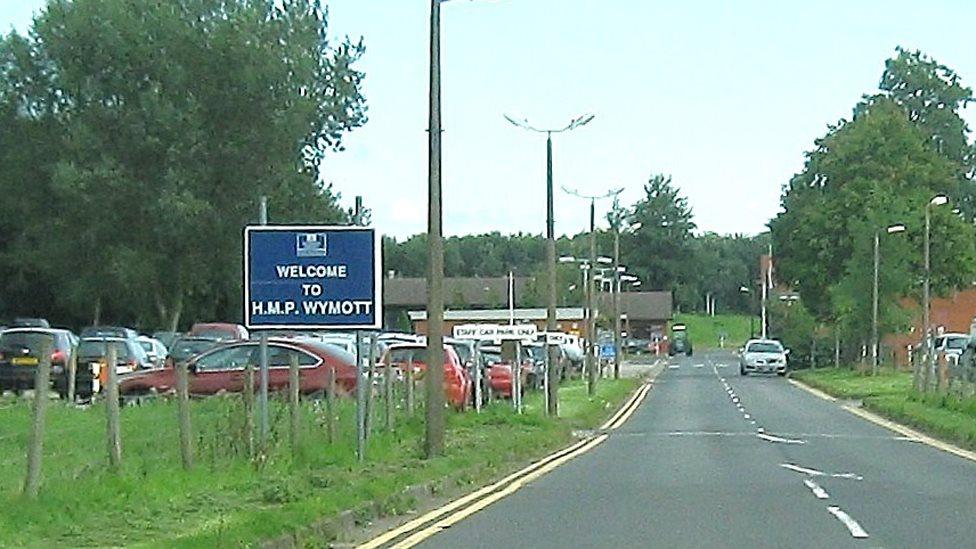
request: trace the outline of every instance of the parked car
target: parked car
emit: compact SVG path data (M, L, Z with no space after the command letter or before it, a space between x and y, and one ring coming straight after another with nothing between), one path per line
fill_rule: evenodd
M512 362L502 359L500 348L496 346L484 347L482 351L487 357L490 363L487 374L489 389L494 397L511 398L513 393ZM533 370L533 363L526 358L522 363L520 369L523 392L529 385L529 377Z
M249 335L247 329L242 325L230 323L196 323L191 328L187 335L198 337L202 337L220 340L233 341L240 341L249 339Z
M454 349L449 345L444 345L444 387L448 402L456 409L464 409L470 401L473 384ZM385 353L380 362L381 368L388 364L402 372L413 369L416 381L423 378L427 369L426 358L426 348L423 344L415 343L398 343L390 346Z
M82 337L77 349L77 365L75 387L75 393L78 398L84 399L101 391L108 380L109 371L107 361L110 346L116 350L116 374L120 376L151 367L145 352L136 340L122 337ZM67 398L68 373L64 372L55 379L55 388L62 398Z
M767 339L754 339L748 341L740 352L740 375L746 376L750 373L775 373L783 377L787 372L788 366L787 360L788 350L784 349L780 341Z
M160 341L168 350L176 340L178 338L182 335L180 332L168 331L157 331L153 332L151 337L159 341Z
M45 328L9 328L0 335L0 391L11 390L17 393L29 389L33 389L36 369L40 361L42 347L47 339L52 339L51 368L52 380L65 368L74 349L70 332L66 330Z
M460 361L472 382L471 406L475 404L475 395L474 384L476 379L480 379L481 385L481 392L482 403L487 401L489 388L488 381L488 372L484 365L483 359L479 365L475 361L476 351L479 343L473 340L469 340L450 338L445 338L445 343L453 348L457 354ZM476 370L480 368L480 375L476 375Z
M168 353L166 346L159 340L146 336L138 336L137 341L146 353L148 359L154 368L162 368Z
M45 318L26 318L22 317L20 318L16 318L11 322L10 327L39 328L51 328L50 323Z
M957 362L965 349L970 339L969 334L957 333L945 333L935 338L933 343L935 351L935 356L946 359L951 362Z
M328 388L330 373L334 367L337 393L348 394L355 390L357 379L354 359L350 354L332 345L310 340L290 339L271 339L268 343L269 377L269 391L287 390L291 357L298 356L300 370L299 383L302 394L324 393ZM244 369L249 363L257 372L259 359L259 341L250 340L223 344L206 351L189 360L187 366L189 373L189 392L196 395L210 395L222 392L242 392L244 388ZM176 369L168 366L162 369L140 372L125 377L120 384L120 394L127 398L174 391L176 381Z
M104 337L123 338L135 340L140 336L137 332L130 328L115 326L90 326L82 329L80 336L82 339L87 338Z
M176 339L170 348L164 366L172 368L175 364L188 361L194 357L218 346L221 342L215 339L203 337L196 337L184 335Z

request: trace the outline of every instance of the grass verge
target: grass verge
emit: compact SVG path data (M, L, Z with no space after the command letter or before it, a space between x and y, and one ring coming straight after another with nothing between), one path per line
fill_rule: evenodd
M719 348L723 334L724 336L724 347L728 349L734 349L743 345L750 338L750 317L746 315L722 314L711 316L700 314L685 314L675 314L674 323L682 323L686 325L692 342L695 348L706 349Z
M43 486L39 499L30 502L20 496L30 418L30 406L22 401L0 403L0 462L7 474L0 477L0 546L133 546L238 547L303 529L321 519L379 501L385 514L400 514L414 505L402 495L406 487L433 482L464 487L483 483L568 443L574 429L593 427L606 418L636 387L637 380L604 380L595 399L587 398L584 383L571 383L560 389L562 419L544 418L539 394L526 395L526 413L515 416L507 402L498 402L481 413L449 413L446 455L432 460L422 460L423 410L410 419L398 408L395 430L374 428L366 464L355 461L354 404L343 401L338 408L339 435L335 443L328 443L322 406L312 401L303 407L303 433L298 452L293 454L287 441L288 416L284 403L276 401L272 416L273 440L263 467L255 467L246 454L241 404L237 397L213 398L192 402L197 460L195 469L186 473L180 466L176 405L165 400L123 410L123 468L118 474L107 470L104 407L77 409L53 404L49 409L45 441Z
M976 451L976 398L962 398L952 395L919 393L912 388L911 374L906 372L882 371L877 377L847 369L829 369L793 371L794 378L839 398L860 399L864 407L897 422L910 426L935 437Z

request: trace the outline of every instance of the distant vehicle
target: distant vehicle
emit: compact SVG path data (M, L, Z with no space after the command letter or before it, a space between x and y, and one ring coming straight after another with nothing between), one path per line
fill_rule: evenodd
M767 339L756 339L747 341L740 354L740 375L746 376L750 373L775 373L783 377L787 372L788 366L787 360L788 350L784 349L780 341Z
M627 354L639 354L649 352L651 349L651 341L647 339L637 338L627 338L624 342L624 349Z
M90 326L82 329L80 336L82 339L87 338L102 337L123 338L135 340L139 337L137 332L130 328L114 326Z
M168 354L166 346L160 340L145 336L138 336L137 341L146 353L148 360L152 363L152 367L157 368L163 367L166 358Z
M195 323L187 335L198 337L203 337L225 341L241 341L249 339L249 335L247 329L242 325L230 323Z
M196 337L184 335L176 339L170 347L168 353L164 366L171 368L176 364L188 361L192 358L219 345L220 341L212 338Z
M159 341L168 349L173 343L176 339L182 335L180 332L168 331L158 331L152 333L151 337Z
M691 357L693 353L693 347L686 325L682 324L674 324L671 329L672 335L669 346L669 355L674 356L678 354L684 354Z
M39 318L16 318L11 322L10 327L39 328L51 328L50 324L47 319Z
M289 370L292 355L298 357L300 369L299 379L300 391L304 394L314 394L323 393L328 389L330 372L334 369L337 393L347 394L355 390L357 378L354 357L333 345L306 340L272 339L268 343L269 377L269 389L273 391L285 390L288 386ZM259 356L259 342L251 340L223 344L194 357L187 363L190 393L197 395L209 395L221 392L242 392L244 388L244 369L249 363L257 372ZM120 394L127 398L139 397L157 393L166 393L175 390L175 368L167 367L162 369L136 373L125 377L120 383Z
M114 337L91 337L81 339L77 352L76 395L81 398L100 392L107 382L109 373L107 359L110 346L115 349L116 356L115 371L120 376L150 367L144 349L133 339ZM57 390L64 399L67 395L67 372L54 382Z
M970 335L961 333L945 333L935 338L933 343L935 351L937 357L944 357L949 360L957 361L965 350L970 339Z
M70 356L74 349L70 332L66 330L43 328L9 328L0 335L0 391L9 390L19 393L24 390L33 389L36 369L40 361L41 350L46 340L52 340L51 375L53 379L66 368Z
M500 347L492 346L484 348L482 352L486 355L489 362L487 375L489 388L493 396L503 398L511 398L514 392L513 387L513 371L512 362L502 359ZM533 363L527 359L522 362L520 369L522 391L528 389L530 376L533 372Z
M473 384L459 358L457 354L451 346L444 345L444 387L448 402L456 409L460 410L465 408L470 401ZM426 357L426 347L419 343L398 343L390 346L380 361L381 366L388 364L402 372L412 368L415 373L415 379L422 379L427 370Z

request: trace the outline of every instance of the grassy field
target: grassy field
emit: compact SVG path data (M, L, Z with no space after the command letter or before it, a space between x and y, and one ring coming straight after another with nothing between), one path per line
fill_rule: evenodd
M687 326L692 342L696 349L704 349L719 348L721 335L725 334L725 349L734 349L745 343L750 338L750 317L746 315L718 314L713 317L701 314L675 314L674 323L682 323Z
M180 465L175 403L163 400L122 410L123 468L118 474L107 469L104 407L76 409L53 403L49 409L44 452L44 477L40 497L32 502L21 497L30 409L26 401L0 401L0 462L5 473L0 479L0 546L130 546L236 547L301 529L317 520L374 501L382 501L389 513L403 512L412 503L403 499L402 490L409 486L437 480L461 486L483 483L571 441L573 429L592 427L605 418L636 386L635 380L602 381L597 398L587 399L584 384L572 383L561 389L562 420L543 418L539 394L526 396L527 413L516 417L507 402L498 402L481 414L449 414L446 456L428 461L420 459L423 433L422 410L411 420L400 411L394 431L375 430L369 445L369 461L357 464L354 452L354 405L344 401L339 408L339 438L333 445L327 441L322 408L313 402L304 407L302 443L298 454L293 456L287 441L287 410L277 401L273 416L274 444L263 467L256 467L246 455L241 402L237 397L214 398L192 402L197 462L194 471L184 472Z
M793 377L840 398L860 399L865 407L900 423L911 426L929 434L971 449L976 449L976 398L963 399L955 396L936 394L920 394L912 389L911 374L904 372L884 371L876 377L846 369L828 369L794 371Z

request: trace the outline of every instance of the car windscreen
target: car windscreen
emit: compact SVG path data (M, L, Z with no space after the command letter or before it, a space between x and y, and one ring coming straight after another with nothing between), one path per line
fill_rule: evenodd
M473 355L471 347L469 345L459 344L450 344L457 354L461 362L465 364L470 363L473 359Z
M395 348L388 351L388 359L392 364L407 363L425 363L426 359L426 348L422 347L413 348L412 346L407 348Z
M783 351L782 347L779 344L775 343L755 342L748 345L746 352L755 353L779 353Z
M91 341L82 341L79 346L78 351L78 356L85 358L97 358L106 357L108 353L106 344L111 343L115 349L118 360L124 360L130 358L129 348L124 341L112 341L108 342L99 340L93 340Z
M185 360L212 348L218 343L212 340L184 339L177 339L174 343L170 351L169 356L176 360Z
M51 341L51 336L40 332L4 332L0 337L0 352L8 353L13 352L19 352L26 348L32 354L39 354L42 346L45 340Z
M951 337L948 338L946 347L949 349L960 350L965 350L969 337Z

